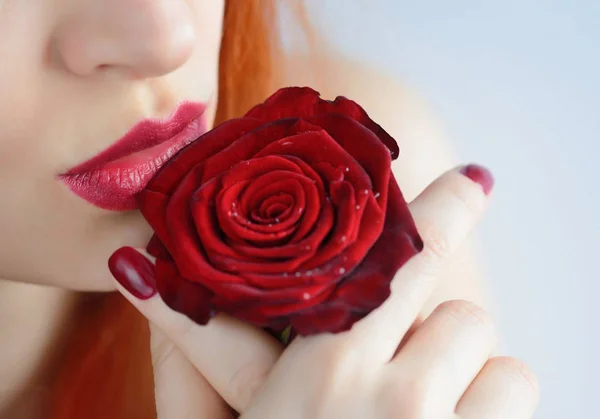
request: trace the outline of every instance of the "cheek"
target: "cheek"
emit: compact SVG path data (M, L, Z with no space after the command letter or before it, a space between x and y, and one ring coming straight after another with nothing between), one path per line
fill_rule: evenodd
M218 85L219 58L223 24L224 0L194 0L190 5L195 17L197 42L193 54L185 65L166 77L169 81L170 86L175 90L178 97L196 97L204 100L209 99L211 105L207 110L207 121L212 123L216 109Z
M15 181L12 171L25 165L36 165L30 159L41 140L36 128L36 120L41 110L40 94L43 83L43 65L46 34L42 7L33 2L11 2L0 9L0 57L2 57L0 68L0 188L3 192L6 187L12 185Z

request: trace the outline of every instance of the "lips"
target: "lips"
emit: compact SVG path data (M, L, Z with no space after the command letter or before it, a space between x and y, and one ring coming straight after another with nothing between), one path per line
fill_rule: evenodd
M150 180L163 165L175 154L207 131L204 113L206 105L198 103L187 102L181 104L169 118L163 120L150 119L139 122L121 139L94 157L71 169L59 176L72 192L94 205L103 209L118 211L136 210L135 195L144 189Z

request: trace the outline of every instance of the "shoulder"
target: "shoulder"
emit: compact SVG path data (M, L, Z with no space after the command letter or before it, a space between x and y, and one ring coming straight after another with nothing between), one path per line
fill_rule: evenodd
M450 143L444 134L443 130L426 103L419 95L391 75L363 64L338 55L321 53L309 56L291 56L287 62L284 84L291 85L307 85L319 91L324 98L331 99L341 94L357 102L368 112L372 119L389 132L397 141L400 147L400 156L393 166L394 172L406 198L410 200L415 196L429 183L442 173L456 164L457 160Z

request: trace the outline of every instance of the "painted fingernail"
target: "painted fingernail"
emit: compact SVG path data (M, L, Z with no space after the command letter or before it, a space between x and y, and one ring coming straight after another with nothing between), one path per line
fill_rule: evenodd
M494 178L490 171L486 168L482 166L475 164L470 164L463 167L459 172L464 175L473 181L481 186L485 195L488 195L491 191L494 185Z
M122 247L113 253L109 259L108 263L109 269L116 280L122 286L130 293L137 298L143 300L149 299L156 294L156 279L153 264L145 257L132 247Z

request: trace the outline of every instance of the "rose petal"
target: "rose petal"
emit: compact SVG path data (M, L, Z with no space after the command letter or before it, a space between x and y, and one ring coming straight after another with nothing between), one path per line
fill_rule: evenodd
M390 285L397 271L409 260L423 249L423 243L417 231L405 201L395 180L389 183L389 194L388 211L383 231L375 245L362 262L337 288L324 306L334 303L339 307L345 307L347 311L353 314L341 330L347 330L356 322L381 305L390 296ZM320 328L314 323L311 329L306 328L302 331L298 330L299 334L307 333L311 334L325 331L334 332L325 321L325 327Z
M324 115L339 114L344 115L356 121L374 133L388 149L392 159L396 159L399 154L398 146L395 140L380 126L373 121L362 107L355 102L339 95L333 102L321 99L319 92L307 87L291 87L280 90L267 99L264 103L256 106L246 113L246 117L259 118L269 121L284 118L305 118L316 115Z
M171 241L168 248L182 276L192 281L201 283L217 293L221 285L225 283L244 283L241 278L215 269L207 262L203 244L196 232L196 228L190 207L191 196L198 184L198 178L201 174L201 170L196 171L192 170L180 183L172 197L167 208L166 216L168 229L171 234ZM216 192L216 184L213 183L212 194ZM202 240L205 240L206 235L202 234ZM204 187L209 188L205 183Z
M369 186L363 186L352 180L358 190L373 190L380 194L378 201L382 209L386 207L388 186L391 170L391 157L378 138L362 125L342 115L323 115L307 118L310 122L323 127L328 133L357 163L361 170L366 173L371 182ZM350 177L354 174L351 167L346 177Z
M170 195L175 189L183 177L196 166L231 145L234 141L250 131L254 130L264 124L264 121L254 118L240 118L230 120L214 128L181 150L167 162L148 184L146 189Z
M259 156L254 156L269 144L277 141L283 138L312 131L322 131L321 128L299 119L286 119L265 124L233 141L229 146L205 161L205 172L201 184L215 176L225 172L240 162L246 160Z
M170 255L167 249L160 239L157 234L153 234L146 248L146 250L148 253L156 258L171 259Z
M168 248L171 240L170 232L168 231L166 215L170 196L157 192L146 189L137 196L137 201L140 205L140 210L145 219L150 225L163 244Z
M261 262L261 260L239 253L228 243L224 240L221 228L216 214L214 201L219 188L220 183L219 178L214 178L204 184L195 192L190 204L190 208L195 224L196 231L207 258L211 265L210 269L214 269L221 270L228 273L232 271L223 265L223 260L235 260Z
M189 281L181 276L175 264L171 261L163 259L156 259L156 266L157 289L162 299L171 309L184 314L197 323L202 325L207 323L211 317L215 316L215 312L210 303L213 293L203 285Z
M314 306L309 309L296 313L291 316L291 327L300 335L309 335L326 332L335 333L346 330L349 318L351 313L345 305L333 303L322 303L324 304Z
M356 203L352 186L347 182L342 182L337 184L337 188L333 188L332 202L333 208L336 213L335 217L336 221L335 226L328 239L319 250L318 254L306 263L302 265L301 269L311 270L326 263L342 252L346 248L354 243L360 224L362 214L356 210ZM348 270L354 266L349 265L344 268ZM369 245L372 245L377 236L375 236Z

